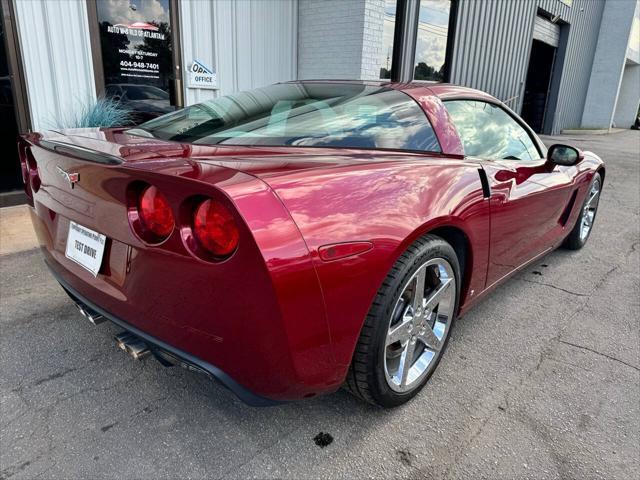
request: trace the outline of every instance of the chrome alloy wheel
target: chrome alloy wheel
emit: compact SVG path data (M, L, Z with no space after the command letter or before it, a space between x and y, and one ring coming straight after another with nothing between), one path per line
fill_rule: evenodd
M581 241L585 241L589 234L593 225L594 220L599 201L599 198L601 189L600 180L597 178L593 183L589 192L587 200L583 208L581 219L580 236Z
M454 312L457 286L453 268L447 260L439 258L429 260L418 269L404 287L391 316L385 344L385 375L390 388L398 392L407 392L419 385L436 364L449 332Z

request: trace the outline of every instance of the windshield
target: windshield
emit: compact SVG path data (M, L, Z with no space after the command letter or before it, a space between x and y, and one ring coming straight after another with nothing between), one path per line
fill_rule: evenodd
M424 113L417 103L404 93L389 88L350 84L290 83L270 86L214 99L163 116L143 124L130 132L167 140L197 144L255 145L315 147L383 148L439 152L440 148L434 132Z

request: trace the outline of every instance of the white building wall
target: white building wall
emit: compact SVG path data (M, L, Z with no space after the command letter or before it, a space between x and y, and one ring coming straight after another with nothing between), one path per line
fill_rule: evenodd
M640 101L640 65L629 62L625 65L621 84L618 95L618 99L614 116L614 125L618 128L629 128L634 124L637 114Z
M215 21L214 8L214 3L195 0L183 0L180 4L181 34L183 70L184 104L188 105L204 101L216 97L216 90L188 88L188 74L187 70L193 61L197 60L210 67L215 67L216 63L214 32L213 26Z
M360 78L370 80L376 80L380 78L380 70L381 66L379 62L383 52L383 36L385 0L366 0L365 4L363 41Z
M69 0L47 1L15 0L16 21L25 73L25 80L29 101L32 125L34 130L43 130L57 127L85 105L94 101L96 97L86 6L84 1Z
M634 17L632 21L632 25L628 43L626 56L627 60L634 64L640 64L640 1L638 1L635 8Z
M299 0L298 15L298 79L379 79L379 67L377 63L382 45L382 30L384 15L384 0Z
M621 0L619 1L609 1L605 3L592 70L583 113L581 127L586 128L609 128L612 124L626 60L626 55L636 4L634 0Z
M640 2L637 1L626 53L626 59L616 105L614 116L614 125L619 128L628 128L635 123L640 102Z
M297 0L264 1L260 0L219 0L212 2L197 0L183 0L180 4L182 51L186 105L234 92L263 86L282 81L295 80L297 75ZM219 90L189 88L187 70L194 59L214 68L217 74Z

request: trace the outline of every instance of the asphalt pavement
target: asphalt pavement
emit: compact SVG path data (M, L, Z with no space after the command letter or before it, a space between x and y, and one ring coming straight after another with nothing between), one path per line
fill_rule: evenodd
M628 131L608 135L544 138L546 143L564 142L599 153L608 164L596 225L587 246L581 252L555 251L509 281L457 322L447 353L427 387L409 404L393 410L382 410L363 403L342 390L329 396L267 408L249 408L221 386L200 375L178 368L165 368L152 359L136 362L115 347L112 337L119 329L107 323L96 327L85 321L48 273L37 250L0 255L0 479L37 478L359 478L370 477L435 478L640 478L640 230L640 131Z

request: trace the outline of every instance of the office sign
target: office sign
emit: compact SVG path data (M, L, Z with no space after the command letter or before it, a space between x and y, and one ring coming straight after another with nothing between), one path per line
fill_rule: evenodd
M209 89L217 89L217 74L213 69L196 60L194 60L189 68L189 81L188 86L192 88Z

